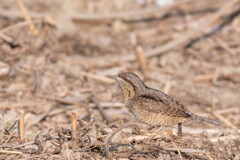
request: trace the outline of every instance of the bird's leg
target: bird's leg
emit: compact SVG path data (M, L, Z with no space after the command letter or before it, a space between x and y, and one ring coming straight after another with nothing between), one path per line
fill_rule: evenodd
M182 123L178 123L178 132L177 133L179 137L182 137Z

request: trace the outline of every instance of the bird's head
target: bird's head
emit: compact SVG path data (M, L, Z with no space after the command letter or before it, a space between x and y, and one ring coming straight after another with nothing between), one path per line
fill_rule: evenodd
M121 88L124 96L125 102L127 102L131 99L136 95L139 93L142 93L147 87L142 81L135 73L129 72L125 72L117 75L109 75L108 77L115 79L117 81Z

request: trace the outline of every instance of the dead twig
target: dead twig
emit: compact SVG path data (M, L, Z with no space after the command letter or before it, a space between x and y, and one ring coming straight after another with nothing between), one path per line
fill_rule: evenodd
M123 103L115 102L117 103L107 102L99 102L100 105L105 108L121 108L125 107L125 104ZM93 107L96 105L94 103L89 103L91 104L88 106Z
M193 79L194 81L199 82L212 81L213 81L215 75L213 74L203 74L201 75L196 75Z
M96 99L96 96L92 96L93 98L92 99L93 101L96 105L96 107L100 113L103 119L107 121L109 123L107 124L112 123L112 120L105 111L101 105Z
M25 143L17 146L11 147L8 148L15 149L27 146L32 145L34 145L36 141L35 142L36 138L36 137L39 138L37 136L39 135L43 133L45 131L49 132L52 130L50 129L46 129L48 130L41 131L38 133L37 134L34 141L28 142ZM58 133L54 133L50 136L54 136L58 135ZM47 138L49 137L45 137L43 138Z
M23 0L16 0L19 8L20 8L21 11L23 15L25 20L28 21L32 22L32 18L30 17L28 12L23 2L21 1ZM37 36L38 32L35 27L33 23L32 23L28 25L30 26L29 27L31 31L33 36Z
M233 107L229 108L223 109L216 111L216 112L220 114L224 114L234 112L238 113L239 112L240 114L240 108L238 107Z
M189 40L190 42L192 38L196 37L204 31L213 23L223 16L226 12L227 11L234 6L236 6L234 5L240 1L238 0L234 0L230 1L227 1L225 5L223 5L223 7L215 13L214 13L206 18L206 20L202 23L204 24L200 24L199 27L191 31L190 31L179 38L164 45L151 50L145 52L145 57L147 58L155 56L157 56L173 49L173 48L177 49L177 47L186 45L188 42L189 45ZM124 57L124 60L129 61L134 61L135 59L135 57L131 55Z
M43 154L41 154L29 157L21 159L18 160L28 160L31 159L29 160L35 159L39 159L39 157L41 157L45 155L50 155L45 153Z
M7 130L6 128L4 134L10 134L10 131L14 128L17 123L19 124L19 120L16 120Z
M210 153L208 153L205 151L197 149L181 148L176 148L176 145L175 148L164 147L157 145L152 145L150 146L161 150L163 150L168 152L171 151L175 151L173 152L177 151L177 152L179 151L186 154L195 156L201 158L206 158L206 156L209 160L213 160L209 154ZM202 154L204 155L199 155Z
M72 113L71 123L72 127L72 147L75 148L76 148L77 144L77 117L76 113Z
M131 147L132 150L134 150L134 152L138 153L136 152L141 152L137 150L133 145L129 144L117 144L109 148L110 151L113 151L118 150L116 149L122 146L127 146Z
M226 4L216 12L208 16L202 24L199 24L199 27L190 31L186 33L183 33L184 36L180 36L180 37L170 42L150 50L143 52L145 53L145 57L148 58L156 56L158 56L172 50L173 49L177 49L181 47L188 46L188 45L192 40L195 37L197 37L210 27L211 25L224 15L225 15L227 11L228 11L233 7L240 1L238 0L234 0L230 1L226 1ZM121 57L121 60L130 62L136 60L136 56L132 53L127 54L129 55L124 55L124 57ZM112 59L111 64L118 63L120 57L118 56L112 56L111 59ZM100 60L105 62L106 57L102 58L103 57L99 57L95 63L98 63ZM86 76L87 76L87 73L79 73ZM109 82L112 83L114 82Z
M39 135L44 131L40 132L40 133L36 135L34 142L34 144L38 146L38 149L36 150L36 154L39 154L43 151L43 147L39 139Z
M237 54L234 50L229 47L228 44L227 44L221 39L216 36L213 36L213 39L216 40L217 43L230 54L234 56L238 55Z
M109 84L113 84L115 81L107 77L98 76L98 75L90 73L83 71L80 71L76 72L83 76L94 80Z
M211 36L222 30L225 26L231 23L240 13L240 7L235 11L234 11L224 19L224 21L216 27L214 28L209 32L202 35L201 36L194 39L186 45L186 48L189 48L190 47L198 41L200 40ZM235 4L238 0L233 1L235 0L231 1L229 4L233 3ZM224 48L226 47L225 45Z
M144 72L147 68L147 64L145 55L142 47L138 45L136 48L135 54L136 54L140 67L140 69Z
M7 144L14 135L12 132L11 135L10 133L8 137L4 142L4 144Z
M167 81L165 84L163 91L168 94L169 94L170 91L173 85L173 81L169 80L171 81Z
M102 15L104 14L75 14L71 16L72 19L76 21L85 21L89 22L90 21L108 22L113 20L117 20L130 21L128 22L135 21L139 21L157 18L160 18L166 14L166 13L174 8L175 8L182 4L185 4L191 1L192 0L182 0L174 3L169 6L167 6L163 8L149 8L140 10L130 11L121 12L108 14ZM0 17L1 16L9 18L15 17L17 18L21 18L19 14L19 12L15 11L4 10L0 13ZM45 14L35 13L31 12L31 18L39 18L46 17L46 15Z
M0 14L1 19L2 17L8 19L15 19L13 20L18 19L23 19L21 12L17 10L3 9ZM35 19L42 18L46 17L46 14L38 13L31 12L31 14L30 12L31 18Z
M238 132L237 129L238 129L236 125L235 125L227 119L217 112L212 112L213 115L226 125L231 128Z
M34 19L36 20L29 21L25 21L13 24L4 28L0 30L0 33L5 33L10 31L11 30L22 27L32 24L42 23L46 23L50 25L55 26L54 22L51 22L54 20L48 19Z
M214 143L220 141L225 141L223 142L229 141L236 140L240 138L240 135L228 135L230 136L226 136L215 138L210 139L210 141Z
M143 49L139 44L137 41L137 39L136 34L132 33L130 36L131 41L133 49L135 53L136 57L138 61L138 63L142 72L144 73L144 71L145 71L147 67L145 55L143 51Z
M42 78L44 74L42 70L41 74L39 71L36 71L35 75L35 79L32 85L31 86L31 91L33 94L37 91L38 87L41 83ZM43 68L45 69L46 67ZM48 65L44 65L46 66Z
M0 150L0 153L11 154L22 154L22 152L16 151L12 151L4 150Z
M227 119L217 112L216 113L217 103L213 101L212 102L211 108L212 112L211 110L212 115L213 115L226 125L234 130L238 133L237 128L238 130L237 126L236 126Z
M32 145L36 142L32 141L30 142L29 142L16 146L10 148L14 149L19 148L26 146Z
M174 8L178 7L182 4L185 4L191 1L189 0L182 0L171 4L171 5L165 7L149 8L140 10L130 11L121 12L102 15L100 14L80 14L76 15L76 14L72 16L72 19L76 21L80 21L93 22L91 21L99 22L104 23L102 22L107 22L115 20L121 20L127 22L131 22L138 21L136 22L150 20L163 17L166 13Z
M171 137L166 137L169 139L170 139L173 145L176 149L178 153L181 160L183 160L182 155L178 147L175 143Z
M25 139L24 128L24 113L20 115L19 126L20 142L21 141L23 143Z
M39 94L35 96L38 96L36 97L43 98L49 100L54 101L65 104L70 104L85 108L88 108L84 105L83 105L80 103L76 101L69 100L62 98L50 96L40 95Z
M43 147L39 139L40 134L44 132L45 131L40 131L40 133L39 131L35 137L34 141L32 145L37 145L38 149L29 148L25 149L24 150L25 153L38 154L39 154L43 151Z
M108 158L110 156L109 151L109 144L113 136L117 133L124 128L129 127L134 127L138 128L138 125L135 123L131 123L124 125L113 132L105 139L105 143L106 155Z
M18 47L21 45L19 43L13 40L14 39L10 37L3 33L2 34L0 30L0 38L11 46L13 48Z
M70 155L69 147L68 143L65 143L64 148L65 146L65 152L66 152L64 156L64 159L71 160Z

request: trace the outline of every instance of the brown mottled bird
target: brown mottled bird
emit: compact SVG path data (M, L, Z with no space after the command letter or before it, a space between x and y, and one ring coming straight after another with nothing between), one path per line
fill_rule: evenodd
M222 123L218 121L196 115L187 110L185 106L176 100L169 96L163 92L149 87L145 85L141 79L134 73L128 72L124 72L126 73L121 73L116 76L108 76L115 79L116 79L119 84L121 88L123 93L126 106L131 113L139 120L142 122L152 126L165 125L173 125L178 124L178 135L182 137L182 128L181 124L193 120L197 120L217 125L221 125Z

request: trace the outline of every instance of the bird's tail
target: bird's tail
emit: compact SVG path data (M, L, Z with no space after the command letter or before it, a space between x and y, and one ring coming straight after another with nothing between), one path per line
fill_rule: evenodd
M196 115L192 115L193 119L195 119L202 122L205 122L216 125L223 125L223 123L219 121L213 119L207 118L200 116Z

